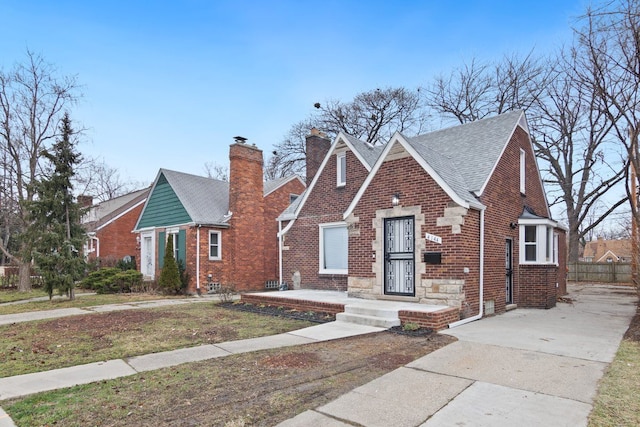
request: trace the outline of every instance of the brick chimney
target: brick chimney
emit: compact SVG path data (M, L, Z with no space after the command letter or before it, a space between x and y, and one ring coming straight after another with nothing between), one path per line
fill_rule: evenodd
M235 143L230 146L229 205L232 216L230 221L231 253L233 268L232 276L238 290L257 289L264 289L265 274L264 259L265 244L264 215L263 176L263 152L255 146L246 143L246 138L235 137Z
M306 185L309 186L331 146L331 142L324 132L320 131L314 127L310 130L310 134L306 138Z

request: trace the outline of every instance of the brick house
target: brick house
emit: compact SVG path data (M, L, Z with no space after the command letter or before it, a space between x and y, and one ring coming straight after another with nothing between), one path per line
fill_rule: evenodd
M230 146L230 169L229 182L163 169L159 171L134 230L139 235L140 247L141 271L147 280L156 280L163 265L166 240L173 239L174 255L185 267L190 277L187 292L192 293L207 292L211 286L233 284L238 291L263 290L267 281L272 281L277 285L278 272L277 227L276 217L293 199L304 191L304 182L295 176L263 182L263 154L261 150L244 142L244 137Z
M119 260L126 256L136 257L137 247L136 235L132 231L137 221L149 193L149 188L136 191L95 204L90 196L79 196L78 201L82 206L89 209L82 219L82 224L87 234L87 241L84 248L85 258L90 261L98 258Z
M593 240L586 243L583 252L582 260L586 262L591 262L600 263L605 262L626 263L630 263L632 258L632 241L629 239L607 240L602 237L598 237L595 241Z
M280 215L282 264L281 281L295 276L301 288L343 290L351 296L444 305L459 309L461 319L477 318L485 314L500 313L515 306L549 308L566 289L565 229L551 218L523 111L514 111L494 117L410 138L397 132L383 147L373 147L341 132L331 143L316 132L307 138L309 186L303 196Z

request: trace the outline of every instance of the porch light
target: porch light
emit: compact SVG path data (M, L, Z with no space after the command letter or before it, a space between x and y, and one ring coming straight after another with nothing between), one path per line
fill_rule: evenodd
M392 205L394 206L398 206L400 202L400 195L399 193L395 193L392 197Z

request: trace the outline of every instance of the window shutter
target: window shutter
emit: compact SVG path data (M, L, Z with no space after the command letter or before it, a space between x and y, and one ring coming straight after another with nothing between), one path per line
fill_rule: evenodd
M178 248L179 260L177 261L182 261L184 267L185 266L186 268L186 231L187 230L181 229L178 234Z
M163 267L166 243L166 233L164 232L160 232L158 236L158 265L161 270Z

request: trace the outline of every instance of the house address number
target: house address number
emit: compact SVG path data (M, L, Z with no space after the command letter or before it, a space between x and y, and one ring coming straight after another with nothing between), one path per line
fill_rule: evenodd
M438 244L442 244L442 238L439 236L428 233L426 233L425 236L426 240L429 241L434 242Z

